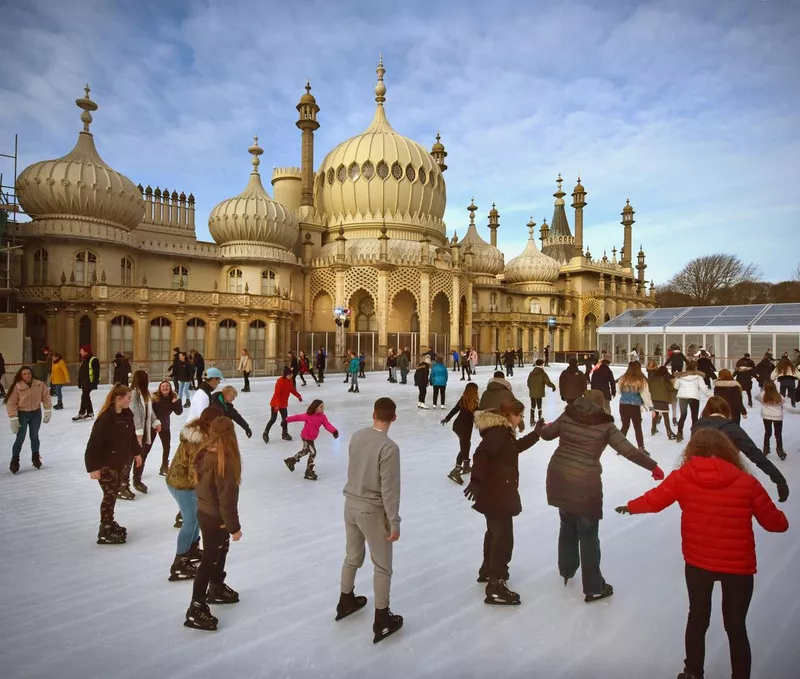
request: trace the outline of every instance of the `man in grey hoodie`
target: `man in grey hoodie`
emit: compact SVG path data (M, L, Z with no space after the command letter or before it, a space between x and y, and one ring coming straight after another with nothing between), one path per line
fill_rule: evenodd
M481 411L489 409L497 410L504 401L514 398L511 384L506 380L503 372L498 370L488 382L486 390L482 394L478 408Z
M344 514L346 533L346 554L341 575L341 591L336 617L337 621L364 607L367 601L366 597L353 595L357 571L364 563L366 541L374 567L375 618L373 626L374 644L402 627L403 618L390 612L389 603L392 569L393 545L400 537L400 470L399 447L388 436L388 430L396 418L396 404L390 398L382 397L374 403L373 426L357 431L350 440L348 476L343 492L346 498Z

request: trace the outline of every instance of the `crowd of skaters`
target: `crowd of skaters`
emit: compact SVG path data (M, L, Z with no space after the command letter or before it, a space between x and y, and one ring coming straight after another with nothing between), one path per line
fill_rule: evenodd
M522 438L525 405L514 394L509 378L522 363L522 349L498 352L496 370L481 394L473 379L478 354L471 347L452 353L454 373L461 369L466 388L440 424L451 422L459 443L456 464L447 477L460 486L472 474L463 494L487 520L478 582L486 582L485 603L519 606L522 597L507 588L513 545L513 518L520 513L518 455L542 440L559 440L545 479L548 502L559 510L558 568L566 586L580 567L585 601L590 603L613 595L613 588L601 575L598 530L603 511L599 456L610 447L664 483L616 510L620 513L656 512L677 501L685 512L681 530L701 532L709 515L734 528L742 539L727 551L683 546L690 603L684 679L702 677L703 642L714 581L720 580L725 597L738 602L723 612L730 641L733 677L749 676L750 655L745 626L755 567L752 517L768 530L783 531L789 526L756 479L745 473L739 455L744 454L777 485L780 502L788 499L788 483L768 457L773 433L779 458L785 459L781 426L787 400L796 405L798 385L797 364L785 355L776 362L769 351L757 365L746 353L733 370L716 373L711 356L703 350L693 360L672 346L662 366L652 360L644 372L638 360L631 361L625 373L616 380L606 358L585 356L583 371L573 358L559 377L558 390L566 409L549 425L541 416L546 387L557 391L539 358L527 377L531 432ZM233 405L237 390L228 384L218 391L224 375L214 367L197 374L198 356L176 349L170 377L151 392L146 371L131 372L125 356L114 357L114 384L96 418L86 449L86 469L102 489L98 544L124 544L128 532L114 520L116 499L133 499L130 487L147 494L142 477L148 453L158 437L162 444L161 472L180 510L176 524L180 529L169 580L195 580L186 626L214 630L219 623L207 604L236 603L240 596L225 583L225 563L230 543L242 537L237 507L241 467L234 422L250 437L253 431ZM375 614L373 632L376 643L401 627L403 619L389 610L392 545L399 537L399 447L387 435L397 413L394 400L384 397L374 403L372 426L351 437L345 511L347 543L336 621L366 606L366 597L355 595L353 586L368 544L375 569ZM287 425L302 421L302 450L283 461L291 472L307 456L306 479L315 480L316 442L322 427L338 438L338 430L328 421L322 399L314 399L304 413L288 416L289 396L303 400L296 383L309 374L320 387L324 381L327 353L321 346L311 362L303 352L290 352L270 403L271 417L262 436L265 443L279 414L284 440L292 440ZM60 356L50 355L49 386L24 365L15 376L5 400L15 439L10 470L16 474L26 430L30 433L33 465L42 467L37 429L62 402ZM652 412L651 435L655 436L662 421L668 438L681 442L689 413L693 432L678 469L666 477L644 446L642 412ZM433 387L433 405L444 409L449 369L431 348L417 365L418 407L424 409L428 385ZM80 349L81 409L74 420L93 418L91 392L98 387L100 367L89 346ZM756 380L766 440L760 450L739 425L752 403L752 380ZM407 349L387 356L387 382L405 384L411 357ZM364 356L350 351L345 376L352 392L358 393L358 378L364 378ZM170 420L186 408L189 414L179 433L177 451L170 462ZM244 350L238 366L249 392L252 360ZM731 481L724 489L702 482L710 471ZM618 393L621 428L617 428L610 404ZM470 462L472 434L477 428L481 440ZM743 501L730 511L732 488ZM626 439L633 426L637 447ZM58 405L51 404L51 388L57 393ZM694 498L702 496L701 512ZM708 399L700 415L702 396Z

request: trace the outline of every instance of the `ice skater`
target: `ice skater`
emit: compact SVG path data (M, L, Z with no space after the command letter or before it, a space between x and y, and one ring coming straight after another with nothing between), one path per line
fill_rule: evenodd
M549 386L554 393L556 388L543 368L544 361L538 358L533 369L529 374L527 380L527 385L531 402L530 413L530 424L532 427L536 419L542 419L543 399L545 396L545 387ZM535 418L535 413L538 409L538 417Z
M149 390L148 375L146 371L137 370L132 377L132 396L130 409L133 414L136 433L141 450L141 463L133 467L129 461L123 472L119 494L119 499L132 500L136 497L130 489L130 473L133 472L133 488L144 495L148 492L148 486L143 483L142 476L146 460L151 448L156 433L160 432L161 426L152 408L152 398Z
M237 390L232 385L227 385L220 391L212 395L209 407L218 409L224 415L239 425L243 430L248 439L252 437L252 431L244 417L240 414L233 404L238 394Z
M52 413L52 403L48 388L44 382L34 378L33 372L29 366L23 365L14 376L12 383L4 398L12 433L16 436L12 448L12 457L9 468L13 475L20 469L20 455L27 433L30 433L32 460L33 466L40 470L42 463L40 449L39 430L43 421L46 425L50 420Z
M764 427L764 440L763 451L765 455L769 455L771 438L774 430L776 445L776 453L781 460L785 460L787 456L784 450L782 434L783 426L784 406L785 402L783 397L779 394L774 381L766 380L763 384L763 389L759 397L761 404L761 415Z
M97 544L120 544L126 542L127 530L116 522L114 512L119 491L122 486L123 476L132 460L137 467L142 465L141 449L134 422L134 416L130 409L132 390L126 385L117 384L109 392L105 402L93 426L85 453L85 465L91 479L98 481L103 493L100 509L100 524L97 540Z
M289 366L285 366L281 377L276 381L273 396L270 402L271 412L271 416L262 435L262 439L266 445L269 443L269 432L276 420L280 412L281 417L282 440L292 441L287 428L288 404L289 396L294 395L301 403L303 397L297 392L292 375L292 371Z
M347 375L350 379L350 387L347 392L359 393L358 381L361 370L361 365L358 357L350 350L348 353L348 361ZM347 377L345 381L347 383Z
M92 349L90 345L85 345L80 348L79 354L81 359L78 376L78 386L81 391L81 401L78 415L72 418L73 421L80 421L86 419L92 419L94 415L93 407L91 399L91 392L97 389L100 377L100 365L99 361L92 353Z
M63 388L69 385L71 381L67 364L60 353L54 352L52 358L51 385L57 400L57 402L53 407L54 410L63 410Z
M474 416L479 404L478 388L475 383L470 382L456 404L446 417L441 420L441 426L446 425L455 415L456 419L453 424L453 430L459 440L459 449L455 466L447 477L459 485L463 485L462 475L471 472L470 455L472 430L474 425Z
M241 459L233 422L225 417L219 417L211 423L209 437L195 459L194 470L196 477L197 516L203 540L203 555L195 575L191 603L186 613L185 627L212 631L217 629L218 619L211 614L208 604L232 604L240 601L239 594L225 583L225 566L231 539L235 542L241 539L242 534L238 511L238 499L241 480Z
M448 371L443 362L442 357L437 357L431 369L430 376L430 382L433 388L433 408L436 408L440 396L441 403L440 408L445 409L446 388L448 380Z
M300 370L299 374L304 386L306 385L304 377L307 373L312 378L317 386L320 386L320 382L317 378L311 366L308 357L302 349L299 353L299 366Z
M414 384L418 389L418 409L429 409L425 403L425 402L429 380L429 371L430 367L426 361L421 361L417 367L414 376Z
M784 532L788 530L788 519L774 504L758 480L747 472L736 448L723 433L710 429L702 429L692 436L683 454L681 466L670 474L658 487L616 509L619 514L658 513L678 501L682 511L681 528L686 583L689 600L689 613L686 627L684 669L678 679L700 679L704 676L705 638L710 621L713 589L717 581L721 583L723 601L722 616L729 641L732 675L736 679L750 678L751 651L746 628L746 618L751 601L756 567L755 543L752 525L753 517L768 532ZM726 539L719 539L722 531Z
M632 361L625 372L618 380L620 395L619 411L622 424L620 431L625 437L632 423L636 440L639 449L644 455L649 455L645 448L642 426L642 411L652 411L653 405L647 380L642 371L639 361Z
M365 559L365 541L368 546L374 569L374 586L375 612L373 626L373 643L378 643L402 627L404 618L391 612L389 607L394 543L400 538L400 457L398 445L387 436L391 425L396 419L396 403L385 396L374 403L372 426L357 431L350 440L347 480L344 490L345 500L344 516L346 535L346 555L342 566L340 596L336 613L337 621L363 608L367 602L366 596L355 596L354 589L356 576Z
M670 422L670 405L673 401L677 392L674 386L674 381L665 365L659 366L653 361L652 370L648 370L648 386L653 404L653 413L651 427L651 435L655 436L658 431L658 423L662 418L668 440L676 440L676 435L672 430Z
M163 380L159 385L157 390L152 396L152 405L154 416L161 423L161 428L158 434L162 444L162 460L158 475L166 476L168 470L171 441L171 428L170 423L172 415L179 416L183 414L183 406L176 392L173 391L171 381Z
M335 439L339 437L339 432L329 421L325 413L325 407L323 401L315 398L310 404L305 414L292 415L287 418L287 423L298 422L305 422L300 436L303 443L302 449L292 457L288 457L284 461L290 471L294 471L295 466L304 456L308 455L307 465L304 478L308 480L317 480L318 476L315 471L315 462L317 453L315 443L323 426Z

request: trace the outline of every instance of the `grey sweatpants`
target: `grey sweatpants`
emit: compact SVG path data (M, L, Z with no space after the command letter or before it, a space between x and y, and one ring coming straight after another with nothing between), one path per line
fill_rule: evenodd
M375 607L383 609L389 606L389 602L392 568L393 544L386 539L390 533L388 521L384 512L381 508L376 507L374 511L365 511L351 507L345 502L344 516L346 533L346 554L342 569L341 580L341 592L350 593L354 588L357 570L362 566L365 558L365 542L369 547L370 555L374 568L374 576L373 580Z

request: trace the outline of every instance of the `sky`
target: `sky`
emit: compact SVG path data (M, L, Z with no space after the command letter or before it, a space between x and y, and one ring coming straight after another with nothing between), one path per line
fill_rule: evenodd
M430 149L438 129L448 152L446 223L449 235L465 233L471 197L479 207L479 230L488 241L487 214L493 202L501 214L498 245L509 261L525 248L528 218L551 220L556 176L561 171L569 194L579 173L587 192L584 240L595 258L622 244L621 210L627 197L636 210L633 241L647 252L647 278L662 284L694 256L727 251L759 265L766 281L790 279L800 259L794 245L800 218L796 173L800 152L800 0L511 1L407 0L401 3L238 0L153 1L149 0L0 0L0 22L19 39L0 41L0 153L13 152L14 134L19 134L20 167L69 152L82 126L75 103L87 81L98 107L92 127L99 153L109 165L139 183L195 194L198 238L208 241L207 215L216 203L242 191L251 168L247 149L255 132L263 149L262 168L300 165L300 138L295 107L308 77L320 108L314 155L317 166L332 147L367 128L374 114L375 67L382 52L386 69L386 114L395 130ZM0 158L5 183L14 167Z

